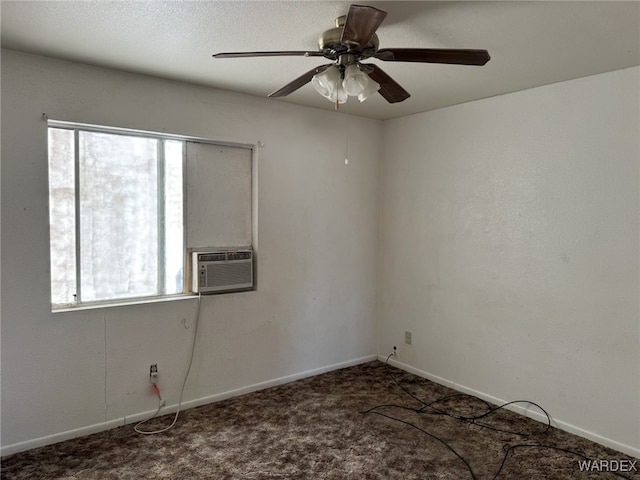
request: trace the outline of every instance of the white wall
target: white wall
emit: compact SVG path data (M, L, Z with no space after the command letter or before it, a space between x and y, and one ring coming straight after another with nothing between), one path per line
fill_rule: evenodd
M194 365L184 397L191 405L226 395L375 357L377 199L381 122L351 117L349 131L359 142L349 142L349 165L344 165L345 115L288 105L284 103L2 50L2 447L5 454L115 425L155 408L156 402L148 382L148 365L158 362L161 388L169 405L176 403L187 363L197 303L194 299L161 303L51 314L49 302L46 122L42 118L43 113L54 119L156 131L257 145L258 179L258 291L203 298L201 323Z
M462 389L500 400L530 399L546 408L560 426L640 457L639 186L640 138L638 67L497 97L385 122L382 171L379 353L386 356L395 344L399 347L398 363L406 368ZM413 332L412 346L404 345L404 331Z

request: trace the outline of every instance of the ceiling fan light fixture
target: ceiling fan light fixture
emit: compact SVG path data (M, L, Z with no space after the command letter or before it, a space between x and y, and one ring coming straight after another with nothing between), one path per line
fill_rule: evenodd
M342 82L338 82L335 89L335 93L331 98L332 102L336 102L339 104L343 104L347 102L348 96L341 83Z
M363 71L355 64L347 65L344 72L344 79L342 83L346 93L350 96L358 96L364 92L367 88L369 86L370 80L367 74Z
M380 89L380 85L374 81L356 64L352 64L344 67L344 74L341 73L341 69L338 65L333 65L318 73L312 77L311 82L314 89L324 97L335 103L342 104L346 103L348 96L355 96L362 102Z
M332 101L342 104L347 101L347 94L343 88L340 69L337 66L333 65L323 71L313 76L311 80L312 85L316 91L324 97Z
M366 88L358 95L358 101L363 102L370 96L376 93L381 88L380 84L369 78L368 84Z

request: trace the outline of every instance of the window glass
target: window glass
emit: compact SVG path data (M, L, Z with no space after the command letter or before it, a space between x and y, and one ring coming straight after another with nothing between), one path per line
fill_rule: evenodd
M159 269L158 255L159 225L158 184L158 140L92 132L80 132L79 143L80 290L82 301L91 301L153 295L157 292Z
M74 131L49 127L48 138L49 182L50 235L51 271L51 297L52 304L74 304L76 291L76 252L75 233L76 229L75 214Z
M184 150L184 141L164 141L165 170L164 181L165 185L164 194L164 228L165 242L164 263L165 267L164 284L164 293L173 294L182 292L184 288L184 231L183 227L184 209L183 203L184 193L183 166Z
M183 164L184 141L79 129L49 127L49 157L51 276L52 305L59 306L81 303L182 293L184 289Z

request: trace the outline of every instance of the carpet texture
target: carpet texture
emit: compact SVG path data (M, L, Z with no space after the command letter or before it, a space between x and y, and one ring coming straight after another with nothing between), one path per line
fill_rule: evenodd
M162 434L147 436L135 433L131 425L2 458L0 477L4 480L46 480L234 479L249 480L286 479L359 480L430 479L453 480L537 480L640 479L640 461L581 438L502 409L484 416L490 409L487 403L378 362L371 362L181 412L176 427ZM173 413L145 424L146 429L162 428L172 422Z

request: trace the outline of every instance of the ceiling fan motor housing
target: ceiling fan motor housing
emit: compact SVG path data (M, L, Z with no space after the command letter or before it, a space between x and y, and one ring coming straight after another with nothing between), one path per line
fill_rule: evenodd
M335 19L336 27L329 29L322 33L318 40L319 49L326 58L333 60L337 60L343 55L348 54L356 58L354 62L371 57L376 53L379 47L379 40L377 34L373 34L366 45L350 44L343 44L342 39L346 16L342 16Z

